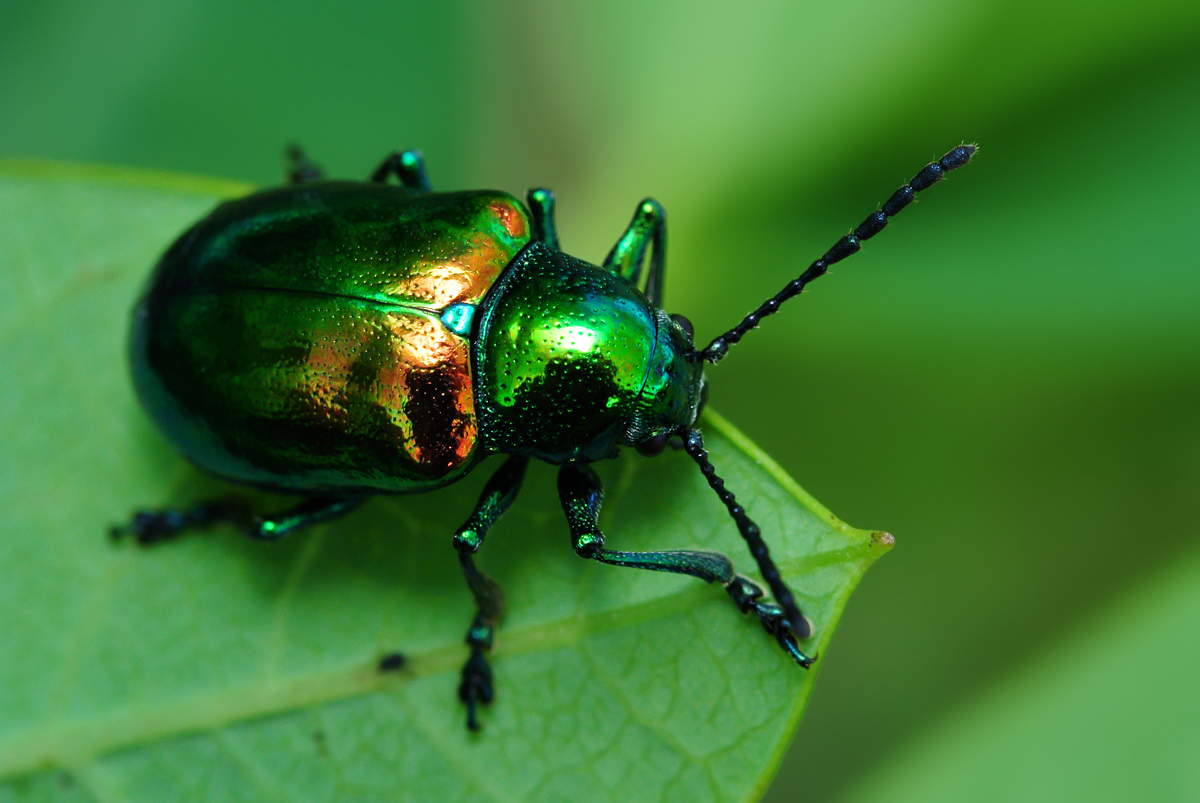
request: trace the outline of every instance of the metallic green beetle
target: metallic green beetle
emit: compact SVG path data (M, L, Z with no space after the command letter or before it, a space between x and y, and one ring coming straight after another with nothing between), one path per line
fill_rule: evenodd
M290 185L222 204L181 236L162 257L134 314L130 356L139 400L179 451L202 469L231 481L305 497L284 513L252 517L236 503L200 504L187 511L142 512L113 533L131 532L142 544L160 540L188 527L230 520L256 537L271 539L345 513L372 495L423 492L456 481L492 452L510 456L486 485L478 504L452 539L478 611L465 639L470 651L459 689L470 729L478 729L477 705L493 700L492 674L486 658L503 605L499 588L476 568L473 558L491 526L515 499L531 456L560 466L559 494L579 556L615 565L687 574L721 585L804 668L814 661L797 646L812 631L770 557L759 530L713 470L695 424L705 396L703 364L720 360L732 344L834 263L856 251L921 191L970 159L975 146L961 146L925 168L793 282L704 349L695 349L690 322L662 311L665 214L654 200L641 201L629 226L600 267L559 251L550 191L530 190L526 206L503 192L432 193L418 151L392 153L366 182L327 181L298 148L291 148ZM588 463L615 456L620 446L655 455L672 439L680 440L736 522L775 601L717 553L686 550L632 553L607 550L597 520L603 487Z

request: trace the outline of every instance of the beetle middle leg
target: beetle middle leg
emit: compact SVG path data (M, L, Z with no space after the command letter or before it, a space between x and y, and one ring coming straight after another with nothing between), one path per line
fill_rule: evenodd
M423 156L419 150L406 150L404 151L395 151L388 155L372 173L369 180L375 183L384 183L390 175L395 175L402 185L411 190L422 192L429 192L431 187L426 170Z
M472 513L456 533L453 540L464 576L476 603L477 612L468 630L465 641L472 651L462 671L462 678L458 691L459 697L467 706L467 725L470 730L478 730L477 705L489 705L494 697L492 671L485 654L493 645L495 628L503 614L504 598L500 586L476 567L473 556L482 545L488 531L515 499L522 483L528 463L528 456L510 456L488 481Z
M604 549L604 536L598 526L598 515L603 496L603 487L597 474L588 465L566 464L561 467L558 479L560 500L568 521L576 553L583 557L613 565L690 575L710 583L717 582L721 584L742 613L754 613L763 627L796 662L806 668L816 659L800 651L783 609L772 601L764 599L762 588L747 578L736 574L728 557L716 552L689 550L626 552Z

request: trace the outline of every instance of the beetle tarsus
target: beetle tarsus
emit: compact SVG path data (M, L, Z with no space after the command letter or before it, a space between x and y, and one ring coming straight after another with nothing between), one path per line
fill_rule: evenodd
M206 529L218 523L231 523L237 525L243 523L249 514L245 501L235 498L228 498L214 501L195 504L185 509L147 510L136 512L128 524L112 526L109 531L110 538L116 541L129 534L140 546L148 546L172 539L188 529Z
M473 511L456 533L453 541L464 577L476 603L477 611L466 637L466 643L471 649L471 654L462 671L462 681L459 687L459 697L468 707L468 729L478 731L477 704L489 705L494 695L492 672L485 655L492 647L496 625L503 616L504 594L499 585L476 567L473 556L480 548L490 528L517 498L526 471L528 456L515 455L508 458L487 482Z
M772 606L762 606L756 610L763 625L767 632L773 636L782 649L786 652L804 669L810 668L817 660L818 655L809 656L800 650L796 640L780 610L773 614L764 613L764 609Z
M481 726L478 720L478 705L489 706L494 698L493 672L484 652L492 646L493 628L483 620L482 614L477 614L465 641L471 648L471 654L462 670L462 679L458 689L459 698L467 705L467 728L472 731L479 731Z
M816 656L810 657L800 650L796 639L799 634L794 632L782 608L773 602L763 599L764 593L759 586L744 576L739 575L726 585L726 589L735 604L743 614L753 612L763 627L800 666L807 669L815 662ZM800 638L805 638L812 630L807 618L803 618L804 624L809 626Z

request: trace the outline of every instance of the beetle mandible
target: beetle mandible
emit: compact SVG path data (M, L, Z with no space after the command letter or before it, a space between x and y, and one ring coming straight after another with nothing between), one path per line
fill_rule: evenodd
M799 649L812 630L781 577L758 528L715 472L696 424L705 396L704 363L716 363L751 329L884 227L919 192L971 159L976 146L963 144L927 166L797 277L731 329L697 350L688 319L662 311L665 258L665 211L646 198L600 267L560 252L550 190L530 190L525 205L503 192L432 193L419 151L394 152L363 182L331 181L296 147L289 148L289 184L222 204L183 234L162 256L134 313L130 352L136 390L142 404L175 447L196 466L230 481L304 497L297 506L279 513L252 516L238 504L210 502L181 511L140 512L113 534L132 533L142 544L158 541L189 527L230 520L257 538L272 539L348 512L373 495L424 492L455 482L491 452L507 455L452 540L477 611L465 637L469 652L458 691L471 729L479 729L478 708L495 697L488 656L503 606L500 589L473 561L489 530L518 494L530 457L559 466L558 491L577 555L604 563L688 575L723 586L741 613L751 613L784 651L805 668L816 659ZM718 553L690 550L627 552L608 550L597 522L603 488L590 462L615 456L621 446L656 455L673 440L698 464L749 547L771 597Z

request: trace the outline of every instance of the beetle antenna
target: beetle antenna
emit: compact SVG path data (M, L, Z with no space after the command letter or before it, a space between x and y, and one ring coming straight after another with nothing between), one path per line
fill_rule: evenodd
M784 583L764 541L759 527L747 516L743 507L736 502L735 495L725 488L724 480L718 476L704 448L702 436L698 429L690 429L682 433L684 448L700 468L708 483L724 504L755 559L764 580L768 585L776 603L783 611L789 626L797 638L804 639L811 635L811 625L799 610L791 591Z
M798 277L744 318L737 326L716 338L699 353L700 357L712 363L720 361L726 354L730 346L736 344L749 331L757 326L762 319L777 312L782 303L801 293L808 283L824 274L829 266L859 251L861 243L879 233L887 224L889 219L897 214L913 201L917 192L927 189L942 178L945 173L967 164L978 148L975 144L960 146L950 151L940 159L927 165L918 172L909 183L896 190L880 209L872 213L851 233L844 236L820 258L814 262Z

